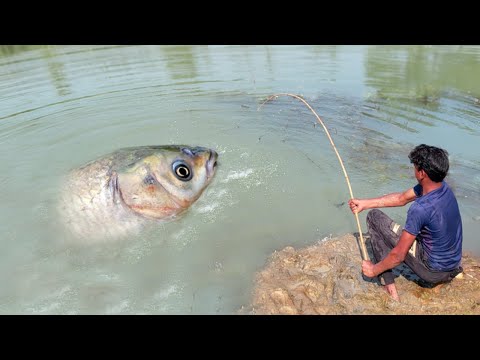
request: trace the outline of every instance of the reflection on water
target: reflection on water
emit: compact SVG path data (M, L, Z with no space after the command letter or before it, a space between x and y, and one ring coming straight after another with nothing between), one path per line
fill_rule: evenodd
M0 56L8 56L16 54L21 52L42 48L46 46L36 45L0 45Z
M195 67L195 59L192 47L190 46L167 46L162 48L162 52L165 57L166 61L166 67L170 73L173 79L194 79L197 75Z
M64 64L61 62L56 60L55 48L49 47L44 49L45 53L45 58L48 59L48 69L51 75L52 81L57 91L59 96L65 96L70 94L69 85L66 79L64 71Z
M480 116L480 47L473 46L18 46L0 46L0 160L5 170L0 175L1 254L0 261L0 313L233 313L248 302L254 274L273 251L288 246L302 247L327 236L357 231L356 222L345 204L349 196L344 177L327 137L308 108L297 100L283 96L256 111L260 102L273 93L288 92L303 95L325 122L344 161L356 197L368 197L403 190L415 184L408 153L419 142L443 147L450 152L451 170L447 178L458 197L464 222L465 250L480 253L476 235L480 230L479 122ZM121 147L186 143L216 148L220 155L216 179L191 210L178 220L145 229L141 235L109 245L65 245L56 210L56 199L62 175L73 167ZM391 208L386 211L399 222L405 221L406 208ZM359 214L363 225L367 214Z
M479 61L478 47L470 46L373 46L366 49L365 56L366 84L375 88L382 96L389 97L404 96L424 103L433 102L438 99L442 90L453 89L480 96L479 75Z

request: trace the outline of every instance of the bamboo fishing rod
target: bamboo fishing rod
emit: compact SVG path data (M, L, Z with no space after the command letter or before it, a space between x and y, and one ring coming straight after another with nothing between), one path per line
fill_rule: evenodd
M318 115L310 105L301 97L297 95L288 93L278 93L270 96L260 105L257 111L266 103L271 100L280 96L290 96L299 100L305 104L313 113L316 117L318 121L323 127L330 142L334 150L342 168L349 190L351 198L354 198L348 175L345 168L342 160L333 141L327 128L324 123ZM362 257L364 260L368 260L368 257L364 241L358 214L356 211L355 214L356 220L359 232Z

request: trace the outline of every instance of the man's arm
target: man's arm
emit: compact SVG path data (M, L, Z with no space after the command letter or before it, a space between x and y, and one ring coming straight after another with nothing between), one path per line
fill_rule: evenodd
M395 267L401 264L404 260L416 237L408 232L403 230L402 234L397 244L383 260L375 264L369 261L364 261L362 265L362 269L364 274L369 277L375 277L387 270L393 269Z
M412 201L416 198L415 191L414 193L413 188L409 188L407 191L387 194L383 196L375 198L363 199L349 199L349 205L353 213L357 212L358 213L366 209L386 207L392 207L403 206Z

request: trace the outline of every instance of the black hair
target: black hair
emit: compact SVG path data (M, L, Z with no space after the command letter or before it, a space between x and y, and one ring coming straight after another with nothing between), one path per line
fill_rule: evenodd
M415 147L408 156L411 162L416 166L418 171L423 170L433 182L441 182L447 175L449 168L448 152L446 150L436 147L422 144Z

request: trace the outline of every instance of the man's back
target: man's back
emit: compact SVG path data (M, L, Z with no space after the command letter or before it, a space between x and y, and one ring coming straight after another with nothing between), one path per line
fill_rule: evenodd
M432 270L449 271L457 268L460 264L462 253L462 225L460 213L457 201L452 191L444 180L441 187L422 196L422 186L417 184L414 188L417 198L408 211L405 230L416 236L422 247L426 262Z

